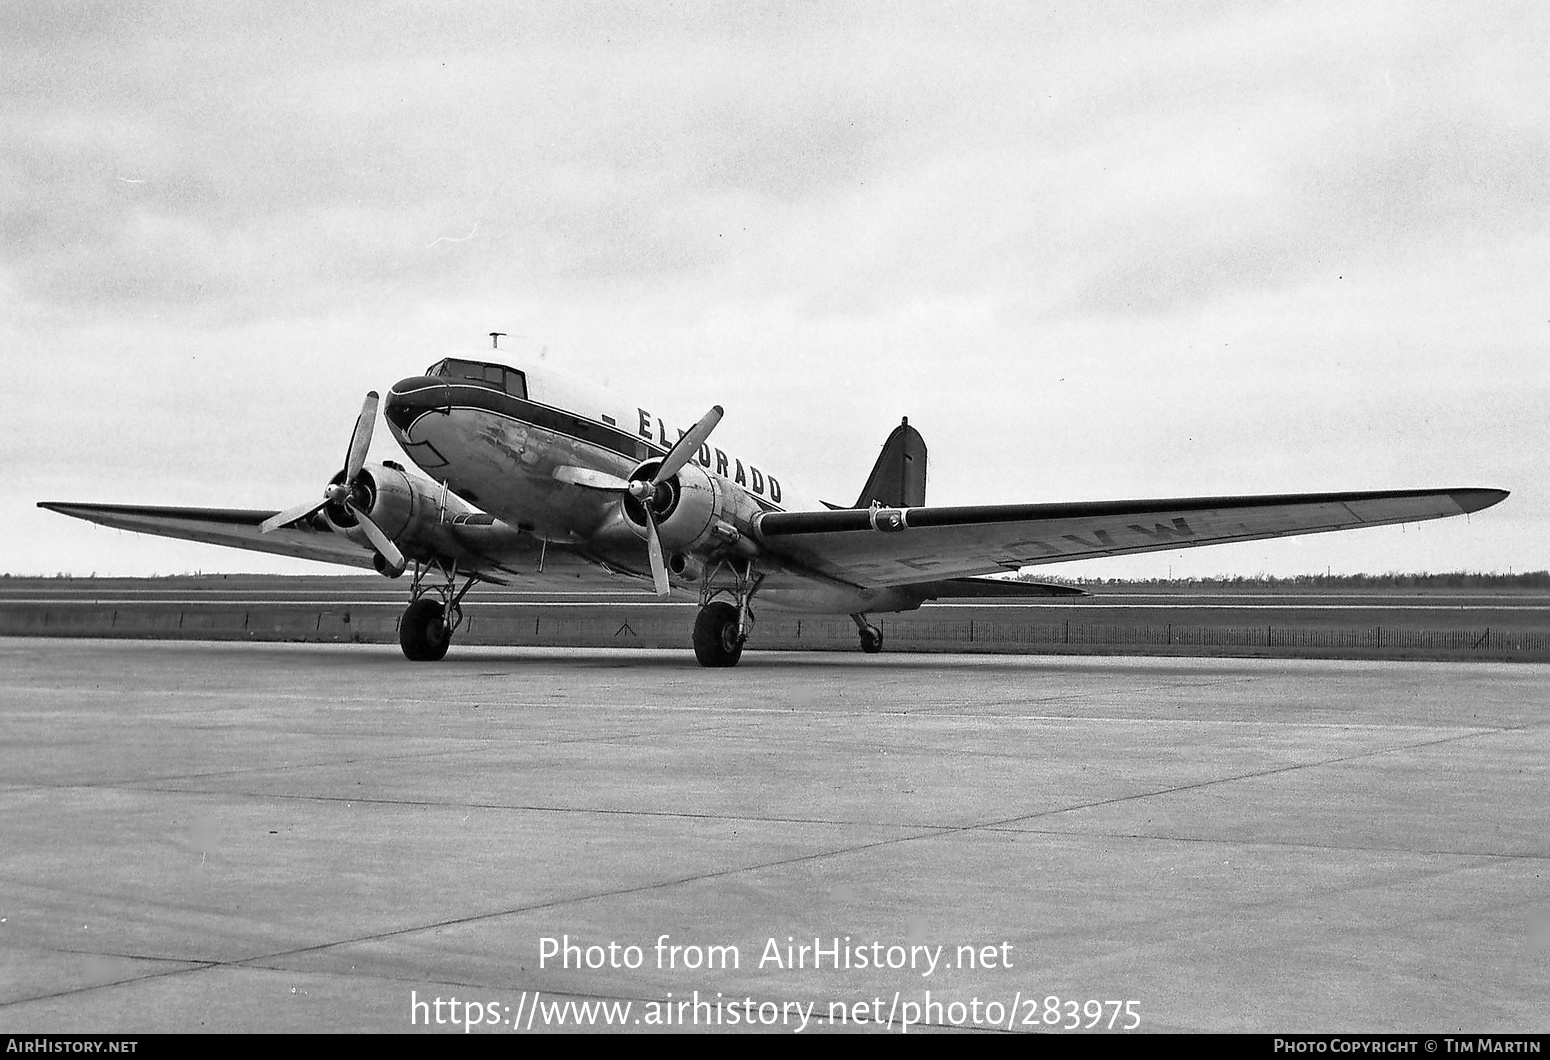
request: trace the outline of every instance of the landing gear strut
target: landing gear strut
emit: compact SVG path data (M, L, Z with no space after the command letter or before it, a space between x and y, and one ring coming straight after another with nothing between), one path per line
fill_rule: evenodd
M411 591L411 602L400 619L399 634L402 652L410 661L439 661L446 655L453 633L462 622L461 600L478 578L470 575L460 590L456 588L457 574L454 566L439 565L431 566L416 560ZM431 586L425 584L426 577L433 569L444 577L443 584Z
M864 653L873 654L881 652L883 643L883 635L880 629L868 623L864 614L856 613L851 615L858 628L861 647Z
M729 667L737 665L753 623L750 601L765 576L754 572L752 561L744 561L740 569L735 561L723 560L706 573L701 583L701 606L694 628L694 647L698 662L705 667ZM715 579L724 572L730 574L731 585L717 583ZM734 602L715 599L722 594L730 596Z

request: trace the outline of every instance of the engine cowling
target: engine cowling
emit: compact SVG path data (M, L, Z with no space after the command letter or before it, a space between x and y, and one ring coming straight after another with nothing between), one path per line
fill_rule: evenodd
M402 473L378 464L363 467L356 479L351 499L354 504L366 512L382 531L397 544L412 520L417 506L413 483ZM330 504L321 509L324 518L331 528L358 542L370 545L354 513L342 504ZM332 483L342 482L344 473L339 472Z
M755 516L761 509L747 493L719 476L713 475L691 462L661 485L651 503L663 549L669 556L669 570L687 580L695 580L701 566L696 558L727 547L731 540L749 532ZM627 495L622 503L625 520L638 537L645 539L648 534L643 502ZM650 480L662 462L658 458L640 464L630 475L631 480Z
M395 465L371 464L361 469L352 492L352 502L367 513L371 519L409 560L454 560L463 550L450 525L453 519L474 511L468 505L429 482L411 477ZM329 504L322 509L323 518L333 530L368 548L372 547L355 514L342 504ZM379 554L376 565L379 572L395 578L403 570L390 568Z

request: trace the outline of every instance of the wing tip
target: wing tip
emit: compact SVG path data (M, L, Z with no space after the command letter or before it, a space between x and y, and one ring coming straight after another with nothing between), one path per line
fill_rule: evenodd
M1470 488L1449 491L1449 495L1464 513L1473 513L1498 504L1510 495L1510 491L1491 488Z

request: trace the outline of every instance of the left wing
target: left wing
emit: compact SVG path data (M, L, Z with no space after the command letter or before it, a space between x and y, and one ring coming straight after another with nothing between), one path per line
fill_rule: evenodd
M766 551L796 570L807 570L867 589L936 582L949 577L1013 570L1030 565L1428 520L1478 511L1504 500L1508 491L1468 488L1018 505L855 509L812 512L769 512L756 517L754 533Z

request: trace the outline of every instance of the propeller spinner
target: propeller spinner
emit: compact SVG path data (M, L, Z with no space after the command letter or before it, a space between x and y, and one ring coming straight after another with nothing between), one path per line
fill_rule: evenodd
M402 570L406 564L403 554L369 516L370 494L361 477L374 426L379 400L378 392L370 391L366 397L352 433L343 468L326 487L321 501L300 505L278 513L260 524L260 533L267 533L309 517L326 508L350 515L393 571Z

